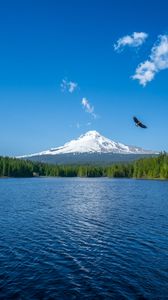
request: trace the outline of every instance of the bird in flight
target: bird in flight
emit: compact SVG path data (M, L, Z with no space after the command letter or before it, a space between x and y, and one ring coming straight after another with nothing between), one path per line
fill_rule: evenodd
M147 128L147 126L145 125L134 116L133 119L137 127L139 126L139 127L143 128Z

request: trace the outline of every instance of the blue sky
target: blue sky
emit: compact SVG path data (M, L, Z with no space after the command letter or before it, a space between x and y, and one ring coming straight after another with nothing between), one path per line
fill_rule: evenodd
M55 1L47 0L17 1L0 1L0 35L1 39L0 56L0 155L18 155L36 152L61 145L70 140L89 130L96 130L110 138L127 144L140 146L147 149L168 150L168 141L167 137L168 121L167 115L168 111L168 67L158 69L153 79L144 86L139 81L131 78L135 74L139 64L148 61L153 64L153 60L150 56L152 50L158 41L160 35L167 37L168 31L168 24L167 17L168 5L167 1L142 1L124 1L66 0ZM119 51L114 51L114 45L121 38L127 35L131 36L135 32L146 32L148 36L141 46L125 46ZM137 129L132 121L133 114L137 116L150 127L146 130ZM72 93L68 91L68 84L63 91L61 87L62 80L79 84ZM82 105L82 98L87 100L90 106L90 110Z

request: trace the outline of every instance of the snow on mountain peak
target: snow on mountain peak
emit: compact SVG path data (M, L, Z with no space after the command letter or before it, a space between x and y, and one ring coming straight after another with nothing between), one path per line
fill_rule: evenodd
M82 135L77 139L72 140L69 142L65 143L63 147L52 148L49 150L38 153L33 154L24 156L25 157L29 157L41 155L55 155L59 154L78 153L109 153L130 154L153 154L154 152L147 150L143 150L142 148L125 145L121 143L117 142L115 142L101 135L101 134L94 130L90 131L89 131Z
M87 136L95 138L95 137L99 137L100 135L96 130L93 130L89 131L79 137Z

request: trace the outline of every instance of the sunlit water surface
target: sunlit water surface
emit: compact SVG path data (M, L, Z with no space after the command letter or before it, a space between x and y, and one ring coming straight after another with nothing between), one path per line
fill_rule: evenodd
M168 181L153 181L114 179L69 179L39 178L37 179L0 179L0 186L0 299L69 299L168 299Z

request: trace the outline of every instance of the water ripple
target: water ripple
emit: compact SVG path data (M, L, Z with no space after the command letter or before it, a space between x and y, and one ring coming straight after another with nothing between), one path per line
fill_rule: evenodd
M1 240L0 249L0 299L47 299L118 299L166 299L168 287L168 203L167 199L168 191L168 183L156 181L92 179L61 179L42 178L34 180L30 179L0 180L1 209L0 216L0 236Z

